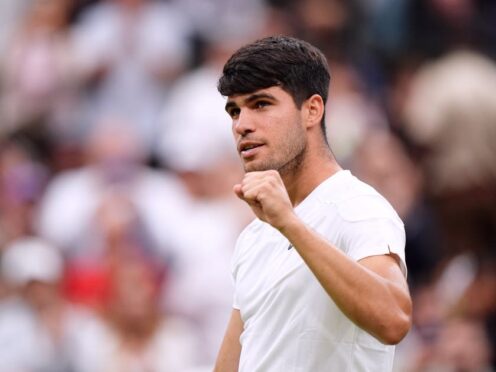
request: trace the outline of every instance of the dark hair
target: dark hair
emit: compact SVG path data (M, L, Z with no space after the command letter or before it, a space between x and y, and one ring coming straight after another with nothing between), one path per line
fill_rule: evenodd
M275 36L258 40L237 50L224 65L223 73L218 83L218 90L222 95L227 96L250 93L277 85L291 95L297 107L300 108L303 102L314 94L320 95L325 103L327 101L330 77L327 60L321 51L309 43L295 38L283 36ZM324 116L321 123L322 130L325 136Z

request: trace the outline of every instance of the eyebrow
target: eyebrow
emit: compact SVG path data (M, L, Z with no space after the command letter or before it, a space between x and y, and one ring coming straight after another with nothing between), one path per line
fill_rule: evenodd
M277 99L272 95L268 93L254 93L244 99L244 104L248 104L257 100L262 99L267 99L276 101ZM231 108L235 107L239 107L238 106L234 101L228 101L225 106L225 110L227 111Z

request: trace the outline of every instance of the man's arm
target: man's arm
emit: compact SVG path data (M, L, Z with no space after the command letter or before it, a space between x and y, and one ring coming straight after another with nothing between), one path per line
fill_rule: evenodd
M410 328L411 320L411 302L406 281L394 256L390 255L373 256L362 259L357 263L305 225L297 218L281 231L295 247L307 265L336 304L354 323L374 336L385 344L397 344L406 334Z
M239 310L233 309L232 313L216 362L214 372L237 372L239 367L239 360L241 351L241 347L239 339L243 329L243 324Z
M344 314L356 324L386 344L396 344L406 335L411 325L411 300L406 282L394 255L387 255L367 257L357 263L302 222L294 212L282 180L276 171L247 173L241 184L235 186L234 190L239 197L247 202L259 218L277 228L292 244L326 291Z

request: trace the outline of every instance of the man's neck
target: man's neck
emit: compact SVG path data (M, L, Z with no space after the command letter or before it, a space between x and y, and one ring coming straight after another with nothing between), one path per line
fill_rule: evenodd
M316 187L341 169L330 152L327 150L325 155L321 154L309 155L305 157L304 161L300 164L298 168L286 174L281 175L289 195L291 201L294 207L301 203Z

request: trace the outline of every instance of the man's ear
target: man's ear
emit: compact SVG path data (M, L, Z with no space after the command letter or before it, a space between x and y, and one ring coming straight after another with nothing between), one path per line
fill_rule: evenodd
M310 97L303 103L303 107L305 118L305 124L308 129L315 126L320 126L321 121L324 114L325 106L322 98L319 94L315 94Z

